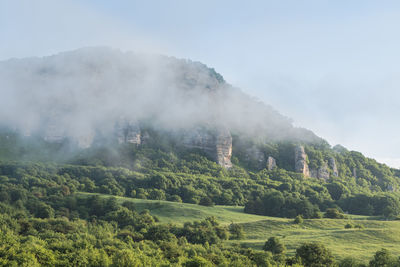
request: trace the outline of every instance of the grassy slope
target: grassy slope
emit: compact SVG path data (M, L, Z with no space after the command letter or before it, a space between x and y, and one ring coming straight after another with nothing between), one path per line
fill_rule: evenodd
M157 216L161 222L168 223L182 224L189 221L200 220L210 216L215 216L221 224L230 224L231 222L240 223L254 222L267 219L272 217L261 216L243 213L243 207L225 206L206 207L194 204L182 203L166 201L152 200L147 200L123 197L115 197L120 201L131 201L135 203L137 211L141 211L145 209L150 210L151 214ZM94 195L90 193L78 193L84 195ZM105 197L109 195L102 195Z
M214 216L223 224L228 224L232 222L243 224L246 234L246 240L239 240L243 244L256 249L261 249L265 241L272 236L276 236L280 237L287 247L289 255L293 255L296 249L301 243L311 241L316 241L324 243L333 252L336 257L341 258L348 256L354 257L366 262L371 258L376 251L382 248L386 248L396 255L400 255L400 221L384 221L364 216L357 216L349 215L350 219L337 220L327 219L321 219L305 220L302 225L293 224L293 219L287 219L247 214L243 213L243 207L221 206L207 207L191 204L152 200L146 200L120 197L116 197L121 201L131 201L135 203L138 211L145 209L150 210L151 214L157 216L161 222L181 224L187 221L200 220L209 216ZM365 229L344 229L344 225L350 221L363 225Z
M382 248L386 248L396 255L400 255L400 222L396 221L358 220L355 222L362 224L365 228L361 230L357 229L344 229L344 225L350 220L341 220L323 219L305 220L302 225L294 225L291 220L280 221L272 218L272 220L263 220L255 222L245 223L244 228L247 235L246 240L240 241L249 246L257 249L261 249L266 239L272 236L276 236L280 237L287 247L289 254L294 254L295 250L301 243L305 242L316 241L324 243L333 253L336 257L341 258L348 256L356 257L360 260L365 261L371 258L376 251Z

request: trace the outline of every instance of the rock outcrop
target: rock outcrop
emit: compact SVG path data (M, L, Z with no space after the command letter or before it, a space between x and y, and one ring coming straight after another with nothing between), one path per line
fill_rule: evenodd
M71 145L74 145L81 149L89 148L92 144L94 139L94 134L89 131L87 133L83 133L79 134L73 133L77 135L69 135L64 131L62 127L55 123L49 122L44 128L43 132L39 133L43 140L48 143L59 144L67 142ZM32 136L29 131L26 136Z
M328 162L329 166L332 170L332 175L336 177L340 176L339 175L339 173L337 167L336 161L334 157L330 157Z
M353 169L353 176L354 178L358 178L357 175L357 171L355 167Z
M316 178L324 180L325 181L329 180L330 176L329 170L328 163L324 162L320 168L318 170L318 177Z
M116 125L116 136L119 144L125 143L129 143L139 145L141 144L141 132L140 128L136 122L122 121L123 122L118 122Z
M270 156L269 156L267 160L267 168L268 170L272 170L276 168L277 166L275 158L274 158Z
M43 138L46 142L53 143L62 143L66 138L66 136L64 132L61 128L57 127L57 125L49 123L43 134Z
M295 171L303 174L305 178L306 177L310 177L310 173L309 168L307 162L307 156L306 154L303 146L296 146L295 149Z
M190 131L185 132L183 139L183 144L185 147L195 149L199 149L210 155L212 155L215 150L215 136L209 131L203 128L198 127Z
M318 178L318 170L316 169L311 169L309 171L310 175L311 176L309 177Z
M252 163L256 168L260 170L265 168L265 156L263 152L256 146L249 146L245 151L245 160Z
M188 148L192 148L199 149L203 151L215 160L217 163L226 168L232 167L231 159L232 153L232 138L230 132L226 129L221 127L214 131L209 130L199 127L189 132L186 132L183 139L183 145Z
M392 185L393 184L388 184L387 189L387 191L394 192L398 191L397 190L396 186Z
M317 178L325 181L329 180L330 176L330 172L329 169L328 164L329 163L325 162L317 169L310 169L310 177Z
M232 152L232 137L228 129L222 128L217 130L216 141L216 159L217 163L226 168L231 168L232 166L231 160Z

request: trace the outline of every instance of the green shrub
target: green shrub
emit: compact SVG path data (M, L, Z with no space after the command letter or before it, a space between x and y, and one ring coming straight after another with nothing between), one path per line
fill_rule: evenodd
M233 223L232 222L229 226L229 230L230 234L231 234L230 239L235 239L240 240L238 239L243 239L245 236L243 228L243 226L239 224Z
M338 209L334 208L328 208L325 213L324 217L326 218L335 219L341 219L345 218L344 214L340 213L340 211Z
M270 237L265 243L263 247L263 250L268 251L275 255L280 254L284 254L286 250L286 248L284 244L276 237Z
M359 229L364 229L364 225L358 224L357 224L353 227Z
M354 225L351 223L347 223L344 227L345 229L349 229L354 228Z
M295 217L294 222L296 224L302 224L304 220L302 216L300 215L299 215Z
M304 266L311 267L324 266L328 267L329 266L336 266L333 256L330 250L329 250L321 243L305 243L296 250L296 256L300 258Z

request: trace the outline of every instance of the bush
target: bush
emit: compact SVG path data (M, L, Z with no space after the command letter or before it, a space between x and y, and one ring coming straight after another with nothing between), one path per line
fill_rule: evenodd
M365 266L363 265L358 261L357 260L350 257L347 257L345 258L339 262L339 267L358 267Z
M336 266L333 256L330 250L327 249L323 244L319 243L305 243L296 250L296 257L302 258L301 259L303 264L307 267L332 266Z
M364 229L364 226L360 224L357 224L353 227L359 229Z
M206 206L213 206L214 204L212 200L210 200L212 199L208 197L204 197L200 200L199 205Z
M213 266L213 264L204 258L199 256L196 256L186 261L183 265L183 266L188 267L204 267Z
M299 215L295 217L294 222L296 224L302 224L303 222L304 221L302 216L300 215Z
M170 201L182 203L182 200L180 196L176 195L172 195L168 200Z
M396 261L389 251L385 249L380 249L382 250L377 251L372 260L370 261L369 266L371 267L375 267L394 266L398 266L396 263Z
M336 219L341 219L345 218L344 214L340 213L340 211L338 209L334 208L328 208L325 213L325 218Z
M229 226L229 231L231 235L230 239L243 239L245 235L244 233L243 226L239 224L231 223Z
M355 226L351 223L347 223L344 227L346 229L350 229L354 227Z
M286 250L286 248L284 244L276 237L270 237L265 243L263 249L263 250L268 251L275 255L282 254L284 254Z

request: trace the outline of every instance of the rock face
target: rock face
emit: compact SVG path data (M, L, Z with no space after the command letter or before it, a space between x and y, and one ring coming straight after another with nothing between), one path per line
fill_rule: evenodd
M43 134L43 138L46 142L53 143L61 143L64 141L66 137L64 132L58 127L54 124L49 124L47 128L44 132Z
M303 174L305 178L306 177L310 177L310 173L309 168L307 162L307 156L306 154L303 146L296 146L295 149L295 171Z
M125 121L121 122L116 123L116 136L119 144L126 143L130 143L138 145L142 144L141 143L141 132L140 128L137 123L133 122Z
M336 161L334 157L330 157L328 162L329 166L332 170L332 175L336 177L340 176L339 175L338 169L337 168Z
M387 191L394 192L398 191L397 190L396 187L391 184L390 183L387 187Z
M226 129L221 127L214 132L203 128L197 128L192 131L185 133L183 140L183 143L185 147L199 149L203 151L214 159L217 163L226 168L232 167L231 159L232 153L232 138L230 132Z
M309 177L318 178L318 170L316 169L311 169L309 171L310 175L311 176Z
M316 178L321 179L322 179L326 181L329 180L330 176L328 164L325 161L320 168L318 170L318 177Z
M329 180L330 177L328 163L324 162L317 170L314 169L310 170L310 176L316 178L320 179L325 181L325 182Z
M217 130L216 141L216 159L217 163L226 168L231 168L232 166L231 160L232 152L232 137L228 129L223 128L225 129L219 129Z
M272 170L276 168L277 167L275 158L271 157L270 155L267 160L267 168L268 170Z
M188 148L200 149L208 154L212 154L215 149L215 136L212 135L211 132L203 128L196 128L191 131L185 132L183 139L183 145Z
M311 169L310 172L310 176L316 178L326 181L329 180L330 176L330 174L329 170L328 163L324 162L318 169Z

